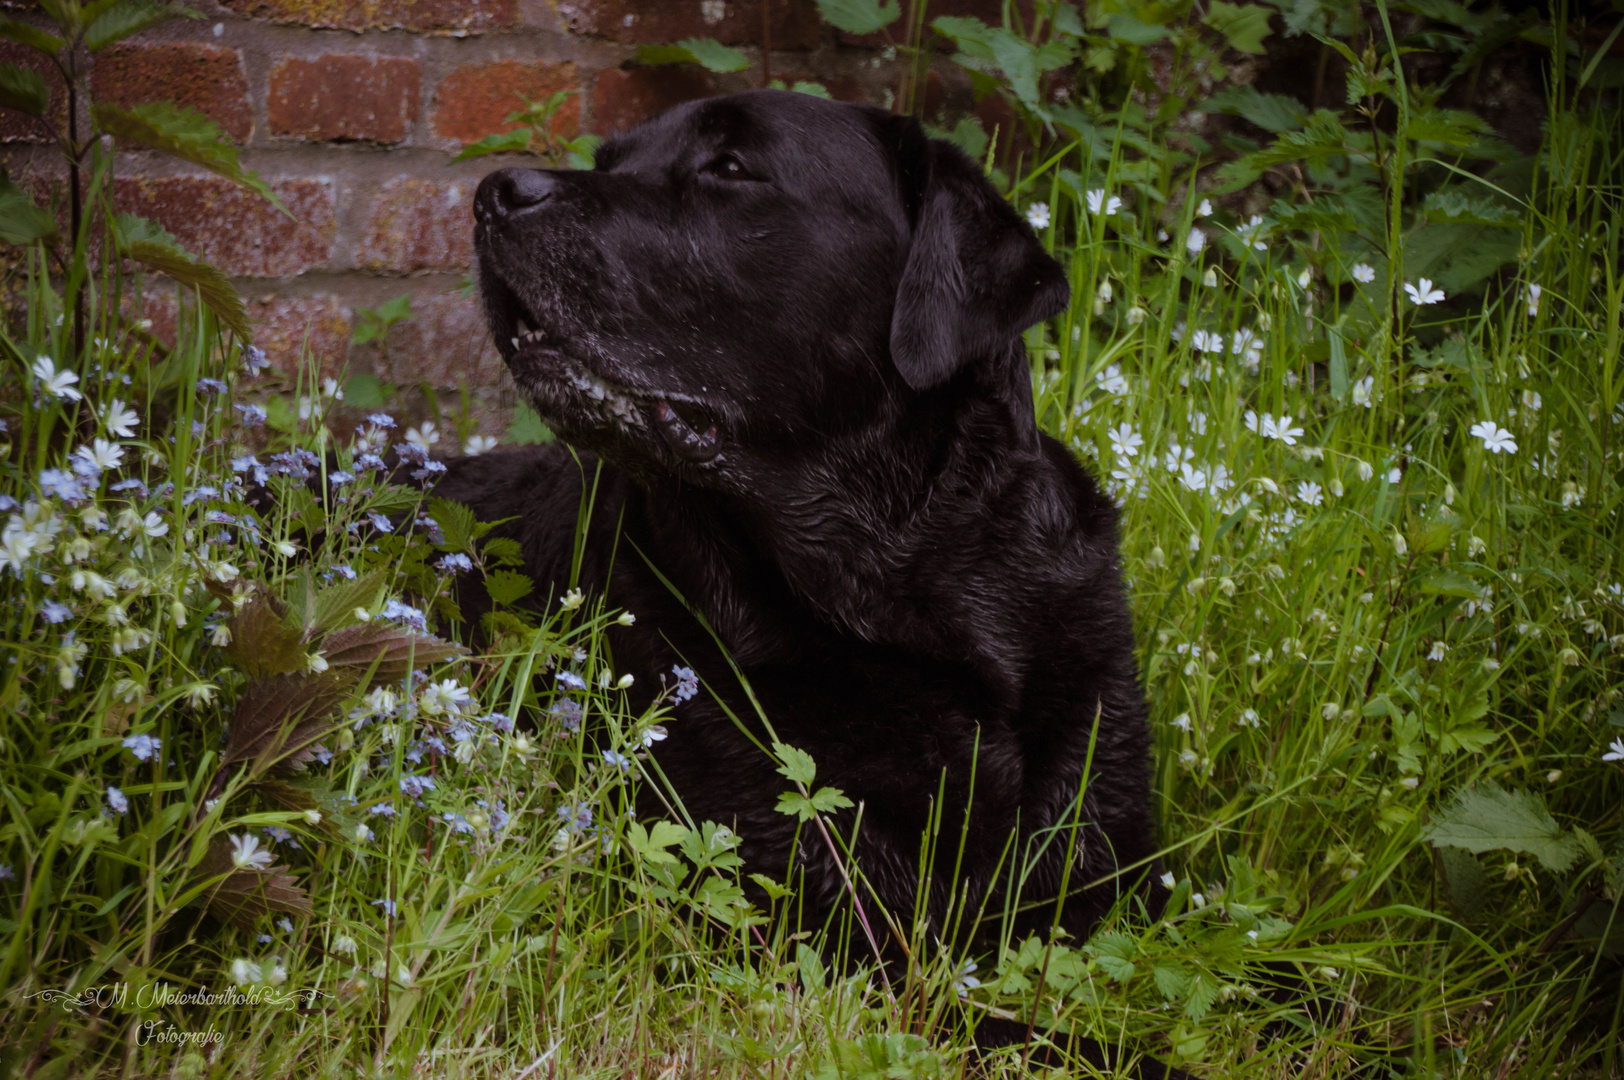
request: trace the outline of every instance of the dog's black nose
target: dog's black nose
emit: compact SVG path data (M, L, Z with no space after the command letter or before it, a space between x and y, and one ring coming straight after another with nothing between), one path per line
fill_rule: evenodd
M506 168L487 176L479 185L474 201L475 215L481 219L496 217L538 205L553 196L557 182L550 172L532 169Z

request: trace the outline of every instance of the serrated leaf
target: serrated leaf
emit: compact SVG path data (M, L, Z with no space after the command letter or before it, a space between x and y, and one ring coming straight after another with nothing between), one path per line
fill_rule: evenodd
M48 55L54 56L67 46L67 42L60 37L23 21L6 17L0 17L0 38L8 39L30 47Z
M1446 755L1461 751L1476 753L1488 747L1500 737L1500 733L1478 724L1465 724L1445 731L1440 742L1440 751Z
M0 168L0 242L19 246L43 240L49 242L55 238L57 231L56 217L47 209L35 205L30 195L15 185L4 170Z
M264 197L283 213L292 216L271 189L256 173L242 168L238 161L241 151L227 139L222 129L201 112L167 102L138 104L127 109L103 100L92 106L91 113L99 129L106 134L161 150L222 176Z
M1423 835L1436 847L1455 846L1477 854L1495 849L1531 854L1553 873L1564 873L1570 868L1580 852L1580 845L1570 836L1565 836L1537 794L1525 790L1509 791L1492 784L1461 790L1451 805L1439 813Z
M812 757L803 750L780 743L774 743L773 751L780 763L777 772L794 782L810 786L816 775L816 765Z
M358 675L377 664L365 689L400 681L414 668L421 668L460 656L465 651L462 647L435 637L379 622L372 622L339 630L325 637L321 647L322 654L330 667L355 669Z
M1190 985L1184 1014L1193 1021L1200 1021L1209 1011L1218 998L1220 987L1213 977L1199 972L1193 979Z
M815 790L809 799L811 804L818 812L829 813L841 808L850 807L855 805L849 798L845 797L842 789L826 786Z
M108 8L87 27L83 40L87 48L93 53L150 27L177 17L202 19L202 13L184 4L157 2L153 0L124 0Z
M242 341L252 341L252 327L243 301L226 275L216 268L198 260L177 248L148 241L136 241L123 247L123 253L132 260L162 273L181 284L195 289L200 299L215 315L218 320Z
M974 59L993 61L993 38L995 31L974 17L942 16L933 20L931 26L939 33L953 41L962 55Z
M750 66L750 59L739 50L723 45L713 39L690 38L673 44L646 44L639 46L637 58L640 63L655 65L689 62L696 63L715 73L726 73L740 71Z
M214 840L197 868L196 879L200 882L225 875L203 895L210 913L250 932L260 918L274 911L308 917L314 912L307 895L285 868L274 863L262 869L235 867L232 856L233 848L228 837L222 835Z
M532 579L524 574L508 570L495 570L488 574L485 583L486 589L494 602L506 606L512 606L533 592L534 587Z
M520 402L515 406L513 417L502 441L510 445L540 445L549 444L554 441L554 435L537 413L524 402Z
M778 900L793 895L793 890L760 873L751 873L748 877L766 892L770 900Z
M1482 592L1482 587L1468 576L1459 572L1445 569L1435 571L1420 580L1417 584L1418 591L1428 594L1473 599L1478 598Z
M445 498L436 497L429 500L428 513L444 535L444 546L455 552L472 552L477 532L478 521L472 509L464 504Z
M304 630L306 640L329 633L357 621L355 613L358 608L370 610L376 603L388 576L384 569L376 568L353 581L340 581L319 592L306 615L307 623Z
M1179 966L1168 964L1156 964L1152 970L1153 980L1158 990L1168 1002L1179 1000L1190 988L1190 975Z
M1107 954L1103 954L1094 958L1097 964L1114 982L1125 983L1132 979L1137 970L1135 964L1120 957Z
M288 605L262 590L235 612L228 624L231 640L222 650L228 659L252 678L256 679L305 670L308 652L304 644L302 627L289 616Z
M817 813L816 809L808 798L797 791L781 793L775 807L775 812L795 816L802 822L808 821L815 817Z
M1212 0L1208 14L1203 21L1224 36L1231 47L1239 51L1254 54L1264 54L1263 40L1270 35L1270 13L1267 8L1251 4L1239 5L1227 3L1223 0Z
M303 673L278 675L249 684L243 692L234 715L229 743L221 759L222 766L253 759L256 773L279 763L299 771L311 758L310 746L335 728L337 708L353 692L356 672L345 670L329 670L320 674Z
M42 75L34 69L11 63L0 64L0 106L11 108L35 116L43 116L50 105L50 93Z
M851 34L864 35L876 33L897 20L901 15L900 5L894 0L817 0L818 10L823 20L836 28Z
M1281 94L1263 93L1249 85L1230 87L1208 98L1201 107L1205 110L1237 115L1270 132L1278 133L1299 129L1303 124L1308 111L1297 99Z
M637 822L632 822L627 825L626 838L627 842L634 852L650 863L677 863L679 858L663 849L682 840L687 831L668 822L657 822L652 834ZM662 832L661 826L678 829L678 835L672 838L668 832Z
M1422 212L1428 221L1438 222L1516 227L1522 223L1522 215L1516 211L1486 198L1478 197L1456 190L1444 190L1430 193L1422 203Z

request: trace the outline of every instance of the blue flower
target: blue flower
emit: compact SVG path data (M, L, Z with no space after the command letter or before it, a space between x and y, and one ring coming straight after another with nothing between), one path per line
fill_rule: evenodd
M436 478L447 471L446 467L441 461L425 461L420 469L412 471L411 476L417 480L427 482L432 477Z
M454 832L462 834L470 834L474 831L472 826L462 815L448 811L442 815L443 819L450 824Z
M396 422L394 418L388 414L382 413L369 414L365 419L365 422L380 428L387 429L391 429L396 426Z
M129 806L127 798L123 792L117 787L109 786L106 791L105 798L108 806L114 813L122 815L128 811Z
M436 785L432 777L426 776L408 775L401 778L399 782L400 790L411 798L420 798L425 791L434 789Z
M492 831L499 831L504 828L510 819L510 815L506 812L503 800L496 800L493 804L481 799L476 801L477 805L486 810L490 819Z
M584 679L577 673L569 671L562 671L557 674L556 679L557 684L573 690L583 690L587 687Z
M41 472L39 480L41 490L46 494L70 503L85 499L86 494L78 479L69 471L57 469L48 469Z
M286 933L293 933L294 926L290 919L285 916L275 924Z
M388 898L381 898L371 902L371 906L380 906L387 917L395 917L397 912L397 906L395 902Z
M135 491L138 498L144 499L149 496L149 490L143 481L138 478L132 477L114 483L109 487L109 491L119 493L127 491Z
M122 746L130 750L137 760L144 762L151 761L161 745L161 739L147 734L140 734L127 737L122 740Z
M443 556L436 564L443 572L469 572L474 568L470 559L466 554L458 553L452 553Z
M241 365L243 372L249 376L256 376L270 363L263 350L253 345L248 345L242 350Z
M549 710L549 714L557 718L565 729L570 732L578 731L582 718L582 708L578 702L569 698L563 698L555 702Z
M66 605L54 600L47 600L41 605L40 614L49 624L59 624L74 615L72 609Z
M632 763L630 759L615 751L611 750L602 750L601 754L603 758L607 763L617 766L623 773L629 771Z
M369 515L369 519L372 526L380 532L389 533L394 529L388 517L378 512L374 512Z
M427 450L414 444L407 443L405 444L396 444L394 448L396 455L402 463L408 464L423 465L428 461Z
M690 699L698 693L698 681L696 673L690 668L674 664L673 671L677 681L673 696L674 700L680 703Z
M228 388L222 380L210 377L201 377L196 380L196 385L199 390L209 394L215 394L224 393Z
M593 810L591 804L583 803L576 805L566 803L557 807L557 815L574 831L580 831L591 827L593 822Z
M416 608L402 603L391 598L386 604L379 617L386 620L399 622L417 629L426 631L426 616L422 611Z
M0 494L0 513L17 509L20 505L16 499L9 495L5 494Z
M284 827L276 826L267 826L264 831L273 841L282 842L286 842L292 840L292 833Z
M511 733L514 726L513 719L505 713L494 712L483 718L482 722L489 723L496 732L503 733Z
M331 484L336 485L343 485L353 482L355 478L352 473L342 470L334 470L328 474L328 479Z
M13 867L9 864L0 864L0 881L15 880L15 873Z

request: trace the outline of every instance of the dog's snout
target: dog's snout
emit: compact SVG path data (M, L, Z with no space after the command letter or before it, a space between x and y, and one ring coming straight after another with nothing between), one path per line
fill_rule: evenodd
M551 198L555 192L557 181L550 172L532 169L506 168L487 176L481 183L476 193L474 204L476 217L486 220L533 207Z

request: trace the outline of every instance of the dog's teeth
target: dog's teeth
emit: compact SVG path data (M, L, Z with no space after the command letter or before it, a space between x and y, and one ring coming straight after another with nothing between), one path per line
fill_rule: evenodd
M512 340L512 344L515 349L518 349L520 346L520 338L515 336Z

